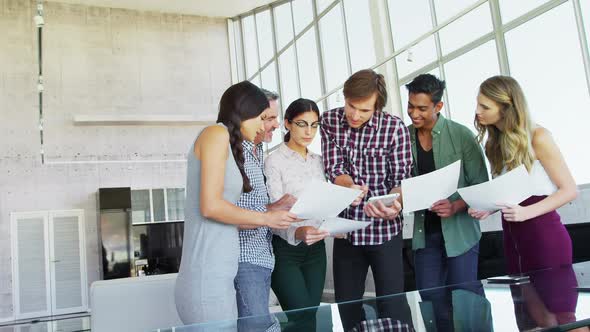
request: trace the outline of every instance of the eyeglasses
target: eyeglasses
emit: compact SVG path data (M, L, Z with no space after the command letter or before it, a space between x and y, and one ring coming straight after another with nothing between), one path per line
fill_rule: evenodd
M294 123L297 127L302 128L310 127L314 129L316 129L320 126L320 122L318 121L308 124L305 120L293 121L289 120L290 123Z

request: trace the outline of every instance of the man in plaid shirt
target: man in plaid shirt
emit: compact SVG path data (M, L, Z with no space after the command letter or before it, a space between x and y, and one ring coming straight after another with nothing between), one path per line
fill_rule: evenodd
M345 83L343 91L345 99L345 107L323 112L321 125L322 153L327 178L335 184L350 188L361 189L363 193L339 216L349 219L373 222L370 226L347 234L345 239L334 239L333 258L333 267L335 294L336 301L340 302L362 299L366 277L369 265L373 273L377 297L404 291L402 249L403 244L401 206L399 201L388 207L379 202L372 204L366 202L366 198L400 192L401 180L411 177L412 162L411 145L409 132L402 120L382 111L387 101L387 94L384 77L371 70L362 70L352 75ZM360 302L356 307L350 304L340 307L340 312L345 331L352 328L364 318ZM383 318L393 318L400 315L400 310L391 300L378 306L379 316Z

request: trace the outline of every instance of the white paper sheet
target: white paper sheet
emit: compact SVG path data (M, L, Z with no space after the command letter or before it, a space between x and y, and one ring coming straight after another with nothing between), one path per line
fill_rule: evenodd
M499 209L498 204L506 203L511 204L518 204L532 195L533 184L524 164L516 168L505 174L490 181L469 187L458 189L459 194L469 207L483 211L495 211Z
M335 217L353 202L355 198L361 194L361 190L357 190L343 187L326 182L312 181L300 196L290 211L302 219L325 219Z
M337 217L335 218L328 218L323 221L318 229L328 231L332 235L343 234L358 230L369 226L372 222L364 222L347 219Z
M443 168L424 175L402 180L402 187L403 207L404 213L412 212L430 208L432 204L440 200L447 198L456 192L460 174L461 165L461 161L459 160Z

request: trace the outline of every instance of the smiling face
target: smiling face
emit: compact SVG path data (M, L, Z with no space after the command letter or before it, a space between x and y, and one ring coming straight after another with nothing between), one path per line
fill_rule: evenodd
M286 122L285 126L289 131L290 134L289 143L298 145L302 147L306 147L311 144L316 134L320 124L319 119L316 113L312 111L308 111L300 114L291 120Z
M407 108L407 112L415 128L419 129L421 128L432 129L436 123L439 113L443 106L443 102L433 103L430 95L425 93L410 93Z
M499 104L484 95L479 93L477 97L476 118L478 123L483 126L493 125L496 126L501 125L502 116Z
M269 109L266 110L266 117L264 123L264 135L259 137L260 140L268 143L272 142L273 134L274 130L280 127L278 119L279 112L278 107L279 109L278 100L269 100Z
M243 139L254 143L256 139L262 135L264 135L265 129L265 120L270 109L269 107L259 115L255 117L241 122L240 128L241 134L242 132Z
M360 99L353 99L345 98L345 113L346 119L348 123L351 128L360 128L371 119L375 112L375 103L377 99L377 93L375 93L368 98Z

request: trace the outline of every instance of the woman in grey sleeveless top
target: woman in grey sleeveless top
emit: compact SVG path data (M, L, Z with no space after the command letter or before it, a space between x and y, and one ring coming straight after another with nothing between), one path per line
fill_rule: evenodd
M282 229L287 227L297 217L286 211L270 211L263 213L238 208L235 204L243 191L248 192L252 188L243 168L244 158L242 147L242 140L253 141L257 134L264 130L263 121L269 106L267 98L256 86L249 82L245 81L232 86L225 91L220 102L220 109L216 125L205 128L195 141L188 154L184 234L181 264L175 287L175 300L178 313L184 324L192 324L213 321L237 319L237 315L235 289L233 283L238 267L239 250L238 225L254 227L265 226Z

